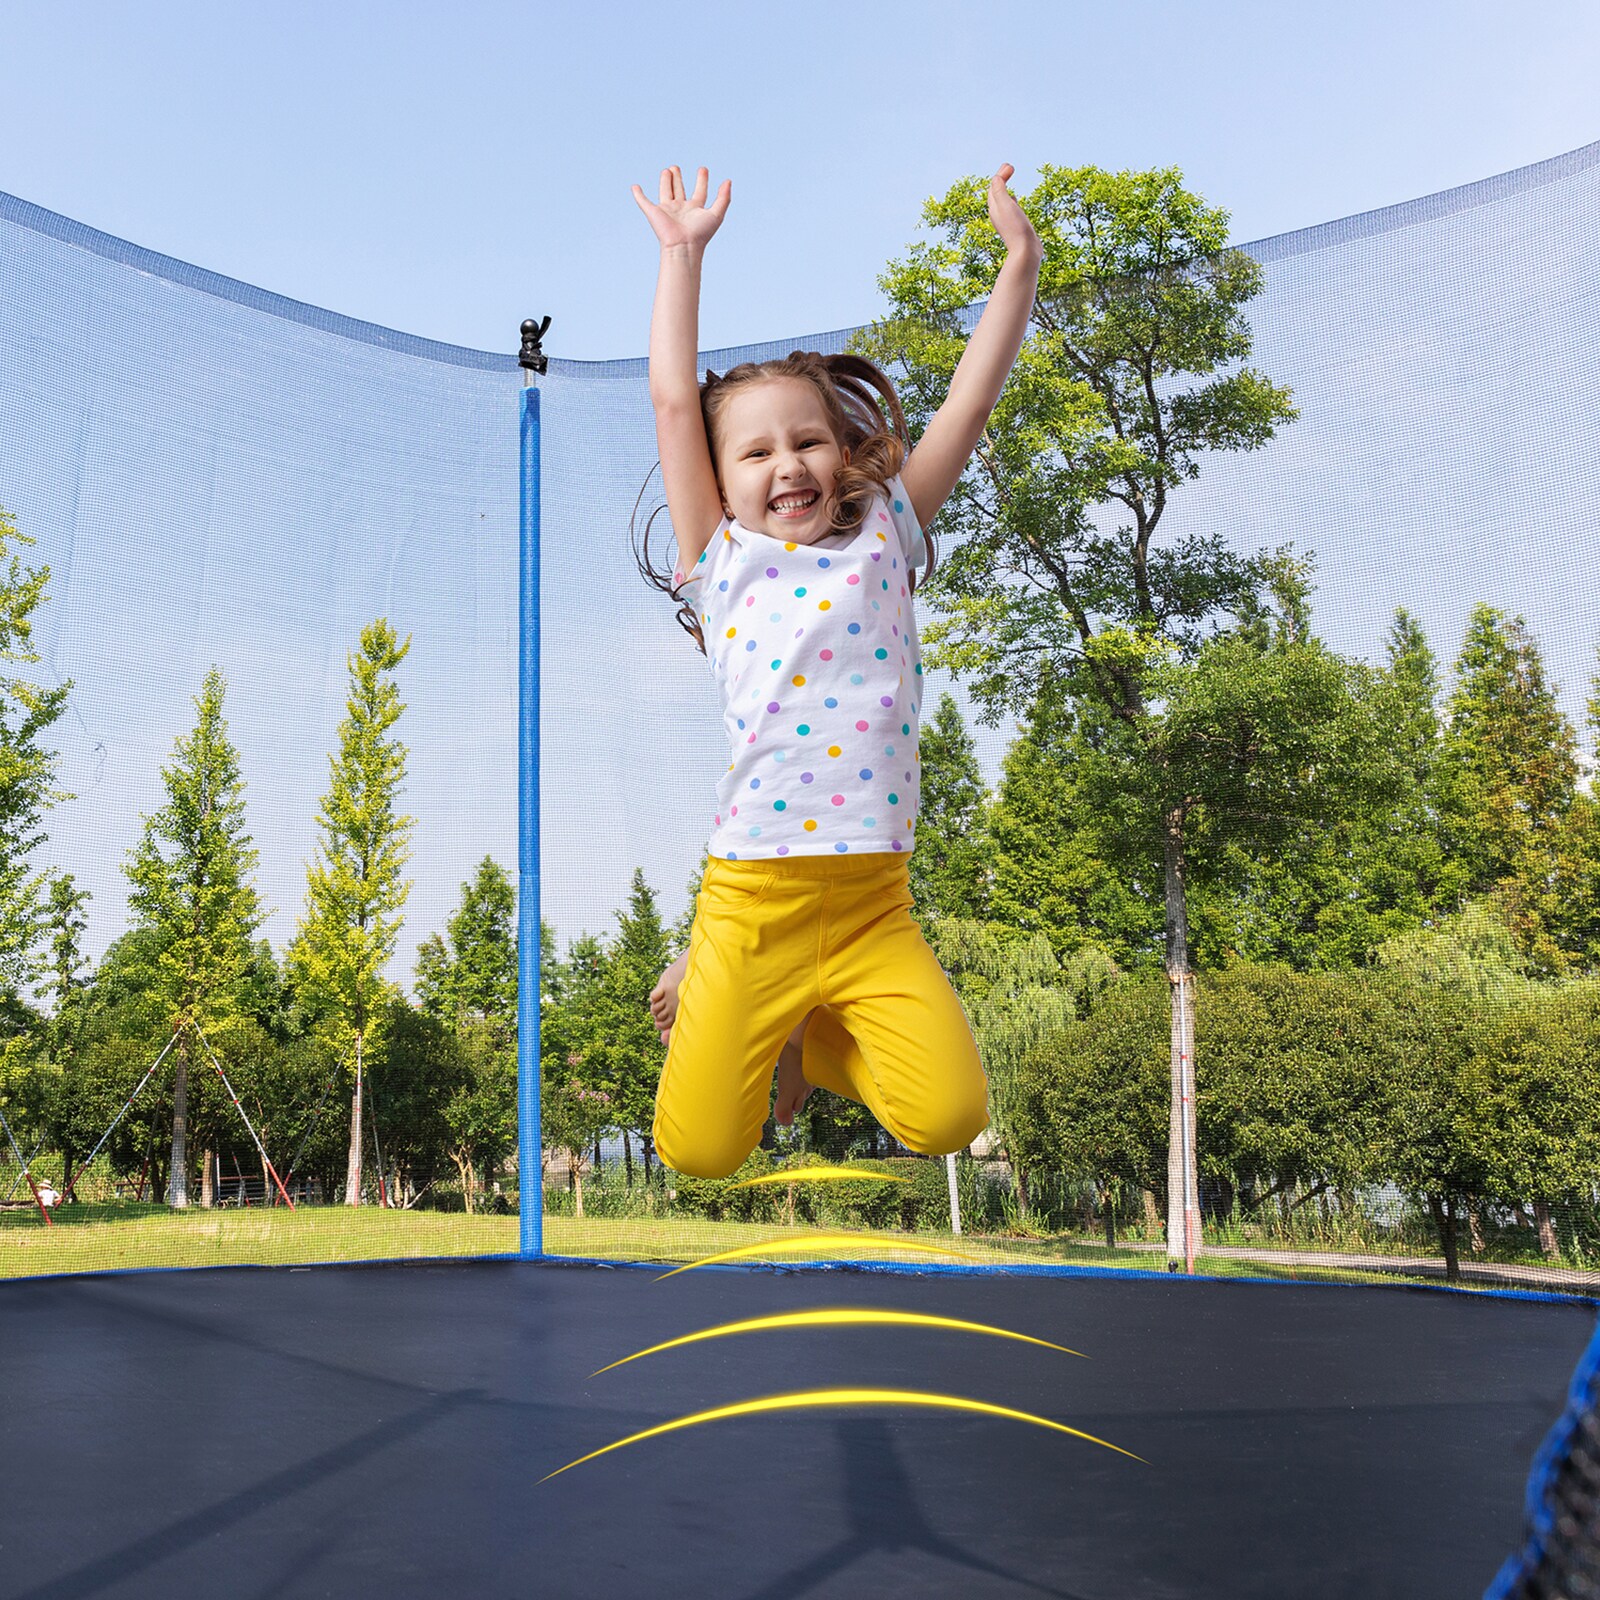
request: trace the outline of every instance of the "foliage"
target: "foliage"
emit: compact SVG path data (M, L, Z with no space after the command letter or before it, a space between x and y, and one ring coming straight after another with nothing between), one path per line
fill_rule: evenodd
M927 925L943 917L974 917L981 916L992 855L984 830L984 807L988 797L973 742L953 695L944 693L932 717L924 721L921 733L921 793L917 842L909 863L910 883L919 920Z
M1469 895L1492 894L1540 972L1558 976L1571 969L1573 953L1563 938L1570 873L1561 859L1566 825L1577 795L1576 733L1559 708L1544 672L1542 655L1523 622L1482 603L1474 608L1456 666L1441 757L1441 832L1449 856L1458 863Z
M1149 967L1160 960L1159 924L1151 909L1150 873L1113 871L1104 844L1105 818L1086 797L1082 780L1083 760L1094 753L1070 700L1057 689L1045 688L1040 692L1004 758L1000 783L984 820L992 843L988 919L1024 932L1042 934L1062 959L1088 944L1103 948L1124 968Z
M308 866L306 908L290 952L291 970L308 1001L341 1040L366 1032L371 1017L389 998L389 986L381 974L396 945L410 885L403 877L413 819L398 812L398 798L405 776L406 748L391 732L405 709L391 675L410 649L384 618L363 627L358 651L346 658L350 682L346 717L338 729L339 749L330 759L329 787L317 816L319 842L315 860Z
M1188 659L1199 648L1204 618L1240 604L1261 584L1261 568L1232 554L1221 536L1193 539L1165 552L1151 543L1170 496L1210 451L1260 448L1294 413L1288 392L1244 364L1252 343L1243 308L1261 287L1261 268L1227 245L1227 215L1185 189L1176 170L1115 173L1044 166L1036 189L1020 201L1043 244L1043 263L1031 331L965 477L940 516L957 541L925 593L939 618L926 635L937 661L967 679L986 715L1029 707L1050 675L1137 712L1137 673L1095 646L1097 618L1136 619L1144 640L1164 636ZM908 420L918 435L943 401L966 341L963 309L990 293L1005 253L987 217L984 183L967 178L924 207L925 238L880 279L892 311L859 342L863 353L899 369ZM1101 507L1132 522L1112 535L1101 531Z
M172 760L161 770L167 801L144 821L142 837L126 859L130 909L147 938L126 945L127 956L149 964L129 976L158 1001L168 1033L183 1019L193 1019L210 1032L218 1032L238 1011L237 983L250 962L251 936L265 914L251 880L258 856L246 827L243 777L223 716L224 680L213 667L195 701L197 720L192 733L177 740Z
M487 1025L503 1043L514 1044L517 1008L518 963L514 889L508 874L491 857L485 856L472 880L461 885L461 902L447 923L445 938L433 933L420 945L417 960L417 1000L425 1012L447 1022L477 1022Z
M0 508L0 991L21 996L38 973L39 901L42 879L29 860L44 838L44 813L66 795L56 787L58 756L41 742L65 711L71 683L43 688L29 670L42 661L33 640L34 614L45 598L50 575L48 566L27 566L22 551L34 541Z

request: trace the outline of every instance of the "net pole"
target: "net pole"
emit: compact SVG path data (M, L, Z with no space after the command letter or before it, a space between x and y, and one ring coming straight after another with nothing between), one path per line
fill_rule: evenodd
M9 1123L5 1118L3 1111L0 1111L0 1126L3 1130L12 1150L23 1169L23 1175L28 1183L35 1204L47 1228L53 1226L53 1221L39 1191L38 1187L15 1139Z
M231 1103L247 1129L266 1171L271 1177L285 1203L291 1211L296 1209L281 1178L267 1156L264 1146L247 1112L198 1023L191 1020L190 1024L200 1039L215 1071L222 1083ZM270 1190L266 1197L266 1203L270 1205Z
M525 378L520 400L519 597L519 695L518 1082L519 1256L530 1259L543 1256L542 1174L543 1170L540 1112L540 920L539 709L540 394L536 379L548 369L540 343L551 319L522 323L519 362Z
M171 1051L182 1031L180 1027L172 1036L162 1051L148 1069L133 1092L126 1100L87 1157L65 1181L62 1192L63 1202L71 1197L76 1184L82 1177L151 1078ZM147 1155L146 1168L150 1163Z

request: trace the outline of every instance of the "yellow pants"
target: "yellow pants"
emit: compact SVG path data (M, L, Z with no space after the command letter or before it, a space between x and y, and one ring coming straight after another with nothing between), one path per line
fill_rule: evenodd
M775 1062L788 1035L807 1012L815 1012L803 1038L803 1071L808 1082L864 1104L900 1142L919 1152L942 1155L965 1146L988 1124L986 1082L966 1015L912 917L906 856L878 854L757 860L709 859L697 905L679 1004L657 1097L653 1139L664 1164L688 1175L719 1178L736 1170L757 1144L770 1108Z

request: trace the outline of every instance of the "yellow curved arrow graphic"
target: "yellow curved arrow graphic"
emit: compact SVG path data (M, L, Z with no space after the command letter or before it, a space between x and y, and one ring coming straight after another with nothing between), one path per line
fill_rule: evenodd
M826 1253L844 1246L873 1250L908 1251L953 1256L966 1261L981 1262L980 1258L945 1247L925 1244L903 1239L886 1239L864 1234L818 1234L788 1236L712 1254L659 1275L657 1281L697 1268L721 1262L759 1257L774 1250Z
M799 1183L857 1180L911 1182L910 1178L902 1174L885 1174L862 1169L816 1167L777 1172L740 1181L730 1186L734 1188Z
M591 1377L644 1357L697 1342L721 1337L791 1328L851 1325L890 1325L934 1328L1015 1339L1087 1359L1082 1353L1049 1341L987 1324L926 1314L858 1309L836 1309L777 1314L727 1323L675 1338L624 1357L597 1370Z
M1020 1421L1078 1438L1149 1465L1142 1457L1082 1431L1027 1412L961 1397L906 1390L841 1388L786 1394L741 1402L693 1414L638 1432L579 1458L545 1476L541 1483L605 1454L645 1440L698 1425L750 1415L789 1410L859 1406L905 1406L963 1411Z

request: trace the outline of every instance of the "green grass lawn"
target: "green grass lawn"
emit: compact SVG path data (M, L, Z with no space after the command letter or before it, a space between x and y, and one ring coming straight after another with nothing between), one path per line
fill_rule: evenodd
M169 1211L164 1205L123 1203L74 1205L59 1210L50 1229L31 1211L0 1212L0 1277L150 1268L265 1265L515 1253L519 1243L516 1217L338 1207ZM711 1221L700 1217L636 1218L549 1216L544 1225L545 1251L556 1256L684 1262L747 1245L774 1243L764 1258L790 1262L842 1259L1003 1266L1028 1264L1079 1265L1101 1270L1163 1270L1166 1256L1159 1246L1106 1247L1066 1238L1003 1238L833 1230L804 1225ZM1354 1273L1334 1267L1293 1267L1202 1255L1196 1269L1211 1275L1285 1278L1301 1281L1413 1281L1403 1275ZM775 1246L833 1231L849 1231L853 1242L821 1253Z

